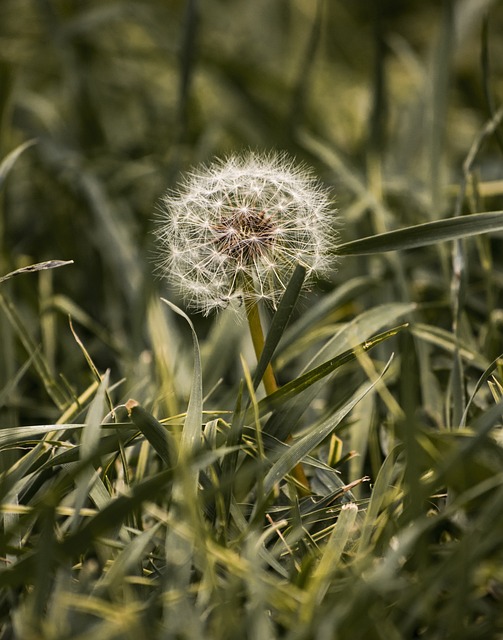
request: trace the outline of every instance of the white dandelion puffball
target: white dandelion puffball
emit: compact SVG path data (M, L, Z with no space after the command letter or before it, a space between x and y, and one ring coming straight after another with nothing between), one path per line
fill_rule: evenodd
M335 226L336 213L331 204L329 194L305 167L296 165L284 154L261 154L250 152L241 156L232 156L195 170L187 176L176 191L166 193L161 201L161 213L157 233L160 244L160 270L179 291L189 306L206 314L215 308L227 306L232 300L239 299L251 303L264 299L275 305L298 263L306 268L306 283L316 275L328 275L338 241Z

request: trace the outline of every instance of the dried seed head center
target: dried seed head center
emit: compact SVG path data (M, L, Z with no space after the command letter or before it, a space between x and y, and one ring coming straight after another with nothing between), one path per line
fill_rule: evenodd
M262 256L270 250L274 243L276 228L273 218L265 211L248 207L240 207L227 216L221 218L219 222L213 226L214 240L219 251L226 254L229 258L245 264L252 262L255 258Z

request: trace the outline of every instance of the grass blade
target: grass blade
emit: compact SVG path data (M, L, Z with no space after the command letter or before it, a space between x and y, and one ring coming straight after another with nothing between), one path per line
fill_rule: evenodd
M337 252L339 256L355 256L416 248L465 237L503 230L503 211L494 211L438 220L384 233L345 243L338 247Z

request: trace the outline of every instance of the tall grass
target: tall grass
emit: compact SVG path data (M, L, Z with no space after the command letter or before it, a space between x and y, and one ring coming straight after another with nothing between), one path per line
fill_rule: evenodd
M501 6L496 2L265 2L84 2L4 0L0 9L0 192L0 639L133 638L444 639L499 638L503 633L503 512L501 260L502 203L501 84ZM296 271L276 312L266 317L266 345L258 367L243 323L227 310L209 319L185 315L177 295L152 275L155 252L152 230L157 199L193 164L246 149L283 149L310 164L334 194L343 220L337 272L299 296L301 272ZM269 360L277 373L280 389L267 396L260 381ZM292 472L300 463L310 481L308 495Z

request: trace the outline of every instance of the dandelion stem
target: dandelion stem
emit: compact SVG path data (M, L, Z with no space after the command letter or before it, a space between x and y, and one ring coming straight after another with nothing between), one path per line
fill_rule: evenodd
M257 361L259 360L264 346L264 336L259 311L258 304L255 302L247 299L245 303L248 323ZM271 364L269 363L264 373L262 381L267 395L270 395L279 389L278 387Z
M264 345L264 335L259 310L258 303L245 296L245 305L248 323L257 361L259 361ZM267 395L270 395L279 389L271 364L269 363L264 373L262 380ZM301 464L299 462L292 471L292 475L300 485L301 494L310 495L310 490L309 483ZM246 281L244 288L245 292L249 286L253 286L253 283Z

